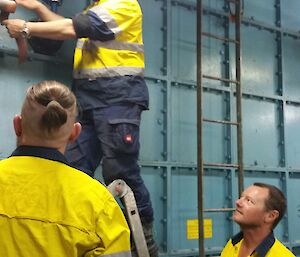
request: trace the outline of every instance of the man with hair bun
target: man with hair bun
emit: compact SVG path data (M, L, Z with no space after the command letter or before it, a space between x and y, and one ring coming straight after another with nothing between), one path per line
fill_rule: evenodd
M1 23L7 28L9 35L13 38L27 37L33 43L34 38L60 40L77 39L73 61L73 77L72 90L76 96L81 109L79 120L82 125L82 132L76 141L68 146L65 155L71 165L94 177L96 169L100 166L103 179L107 186L117 179L122 179L133 190L150 257L158 257L158 246L155 240L153 229L154 213L149 191L143 179L138 161L140 150L140 129L142 112L149 108L149 94L144 75L145 65L142 26L143 19L142 10L138 0L106 0L82 1L88 2L88 6L80 13L71 18L66 18L50 10L42 1L34 0L15 0L18 6L34 12L42 22L28 22L21 19L6 19ZM132 245L132 255L137 256L136 247Z
M128 226L120 207L107 189L96 180L69 165L64 155L67 143L76 140L81 130L81 125L75 121L77 113L75 96L67 87L57 81L45 81L30 87L27 91L21 114L14 117L13 121L15 133L17 137L17 147L10 157L0 162L0 248L1 256L10 257L22 256L27 257L37 256L50 257L88 257L99 256L130 257L130 234Z

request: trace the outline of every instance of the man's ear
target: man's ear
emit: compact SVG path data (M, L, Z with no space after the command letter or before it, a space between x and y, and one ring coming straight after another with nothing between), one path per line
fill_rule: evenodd
M13 124L16 136L19 137L22 135L22 117L20 115L16 115L13 120Z
M77 139L81 132L81 124L78 122L77 122L73 124L73 128L68 140L69 144L71 142L73 142Z
M269 211L266 216L265 218L265 222L268 223L274 223L274 222L279 216L279 211L275 210L271 210L273 211Z

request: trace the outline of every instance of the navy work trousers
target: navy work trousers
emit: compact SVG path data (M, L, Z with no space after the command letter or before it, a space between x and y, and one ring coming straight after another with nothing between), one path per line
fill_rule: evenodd
M116 179L123 179L133 191L136 199L138 209L142 220L149 222L153 220L153 211L149 193L140 174L140 169L138 164L139 148L140 148L139 139L140 121L142 109L139 105L132 104L122 105L99 108L83 111L79 119L82 126L82 131L78 139L67 147L66 156L71 165L83 171L93 177L96 169L101 161L102 165L102 173L106 186Z

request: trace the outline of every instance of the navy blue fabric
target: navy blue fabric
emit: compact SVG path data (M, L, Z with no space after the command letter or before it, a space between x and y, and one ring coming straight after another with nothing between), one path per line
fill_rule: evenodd
M102 19L97 16L94 12L90 11L89 10L86 14L82 14L82 13L77 15L72 19L74 28L77 36L79 38L89 38L93 40L106 41L115 39L115 34L110 30Z
M273 231L258 245L258 247L250 254L253 255L256 251L260 257L265 257L265 256L269 250L273 245L275 243L275 239ZM240 232L233 237L232 238L232 244L234 245L241 241L243 238L243 234L244 233Z
M29 146L20 146L15 149L15 151L10 155L13 156L32 156L46 159L56 161L69 165L64 155L56 149L47 147Z
M104 180L107 185L116 179L123 179L133 191L135 196L139 213L142 219L149 222L153 220L153 211L149 193L141 177L138 162L138 158L140 145L139 142L140 117L143 108L138 105L129 104L125 105L119 105L103 108L99 108L83 111L80 121L82 125L82 132L77 141L69 145L66 152L66 156L71 165L84 171L93 178L95 170L102 160L102 171Z
M92 177L98 165L102 162L102 170L105 183L108 184L112 181L119 178L124 180L130 186L134 193L141 218L147 222L153 221L153 211L148 190L145 186L140 174L140 169L137 163L139 151L139 124L141 111L149 108L149 93L144 78L139 76L117 76L113 77L101 77L93 80L87 79L73 79L72 89L77 98L80 112L79 119L83 127L82 132L77 141L68 147L66 153L67 158L74 167L84 171ZM82 14L73 18L73 24L78 37L87 37L91 39L103 41L113 40L115 35L98 16L89 10L86 14Z
M137 104L143 107L143 109L148 109L149 103L149 95L147 86L144 79L140 77L136 76L121 76L117 77L96 78L96 80L80 79L73 81L72 90L76 96L78 100L81 109L84 110L90 110L90 109L107 107L112 105L125 104Z

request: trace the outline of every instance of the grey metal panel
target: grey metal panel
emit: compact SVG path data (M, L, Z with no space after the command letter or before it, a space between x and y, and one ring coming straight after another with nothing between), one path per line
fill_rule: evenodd
M226 63L224 59L225 58L224 53L224 43L220 40L216 40L208 37L204 37L203 44L203 57L206 61L204 66L203 64L203 74L207 75L220 77L224 77L224 70ZM223 37L224 37L225 22L222 18L212 16L204 15L203 20L204 23L203 30L205 32ZM209 82L212 83L212 81Z
M165 154L165 138L166 134L165 127L166 122L165 118L166 108L165 104L166 98L165 100L166 89L164 84L162 81L158 81L146 80L149 89L150 95L150 110L142 113L141 132L140 140L141 142L140 160L153 161L164 160Z
M172 225L171 232L171 249L173 253L180 252L185 250L197 248L197 240L192 240L187 238L187 220L192 220L197 219L197 200L195 196L197 193L197 188L196 171L192 169L177 168L173 170L171 179L172 197L171 208L170 212ZM229 189L231 179L228 172L210 169L205 172L205 192L204 199L205 208L219 208L228 206L228 202L230 190ZM207 238L206 241L207 250L209 251L220 250L226 243L231 234L227 233L230 231L230 224L229 220L230 214L226 213L205 213L205 219L212 219L212 238Z
M275 1L273 0L265 0L263 1L243 1L244 5L244 13L243 13L246 17L250 17L254 20L265 22L269 24L275 24L275 11L274 7Z
M195 175L195 173L185 169L181 169L177 168L179 169L174 170L172 174L171 180L172 196L171 209L170 211L172 224L171 239L171 247L172 251L176 250L192 248L196 247L197 242L194 240L188 241L186 237L187 234L186 229L186 221L189 219L197 219L197 201L195 195L197 195L197 181Z
M154 224L155 222L154 231L154 235L157 241L159 246L163 246L164 241L165 242L164 238L166 237L165 232L164 222L163 221L167 214L165 213L166 195L164 184L164 179L165 179L163 175L166 169L159 167L142 167L141 172L142 170L142 176L149 191L151 196L152 204L154 211L155 209L154 216Z
M179 162L196 163L196 142L197 144L196 135L196 109L194 108L196 103L196 99L195 90L184 87L174 86L171 89L171 113L172 118L171 123L172 132L171 145L171 161Z
M286 95L291 99L296 99L294 100L300 101L300 61L299 63L300 57L300 41L289 37L283 37L283 46L282 44L283 52L283 82L285 90Z
M271 94L271 95L276 93L276 57L276 47L275 34L252 27L243 26L242 33L243 40L242 55L242 78L243 88L245 92L249 92L261 94Z
M300 143L299 145L300 139L300 106L296 105L286 105L285 111L285 115L286 137L286 145L289 147L286 147L286 153L287 167L296 169L295 168L299 169L300 167Z
M232 204L231 171L219 169L220 170L209 169L205 169L204 188L204 209L217 208L233 208ZM226 243L228 239L232 236L231 231L231 220L232 212L207 212L203 215L205 219L212 219L213 225L212 229L213 233L213 237L210 239L206 239L205 245L208 250L216 248L222 249L222 248Z
M166 47L166 45L164 45L163 34L166 28L163 23L163 14L162 9L163 5L162 1L147 0L149 1L140 1L141 6L143 11L143 26L144 30L143 37L144 41L145 57L145 61L146 71L147 75L151 75L155 74L157 75L162 73L164 65L163 58L163 51L167 50L162 48Z
M171 155L172 161L187 163L196 163L196 146L197 142L196 137L196 110L194 107L196 104L196 97L194 88L183 87L177 86L173 86L171 91L172 119L171 123L172 131L172 142L171 140L172 151ZM221 163L225 161L225 148L224 144L225 134L223 125L212 123L205 123L204 128L204 138L203 136L205 152L204 157L206 163L213 162L217 162ZM224 100L222 92L214 91L205 92L204 109L204 114L205 118L210 119L224 120Z
M196 54L195 41L196 43L195 24L195 16L193 11L188 9L176 6L172 6L172 16L171 45L172 57L171 70L173 78L179 78L182 80L195 81L196 77L196 66L195 62Z
M225 126L220 124L204 122L203 137L204 145L203 143L204 153L204 163L225 163L226 156L225 139ZM224 94L220 91L208 91L204 93L204 118L218 120L225 120L226 115L226 111L224 98Z
M214 8L212 9L221 10L219 11L224 10L225 5L224 1L216 0L206 0L203 2L205 7ZM197 1L192 1L195 2Z
M277 167L279 163L279 144L278 140L279 136L278 125L278 121L277 104L271 101L264 101L261 99L253 99L243 99L243 107L244 123L243 127L244 131L244 151L245 155L244 160L245 165L260 166L265 166Z
M291 30L299 31L299 25L300 19L298 11L300 8L300 2L297 0L289 0L288 2L286 1L282 1L281 7L282 19L282 26Z
M299 198L300 190L299 186L300 182L300 174L298 173L289 173L289 188L292 193L288 195L288 220L291 225L290 227L289 236L291 243L298 243L299 245L300 231L300 200Z

